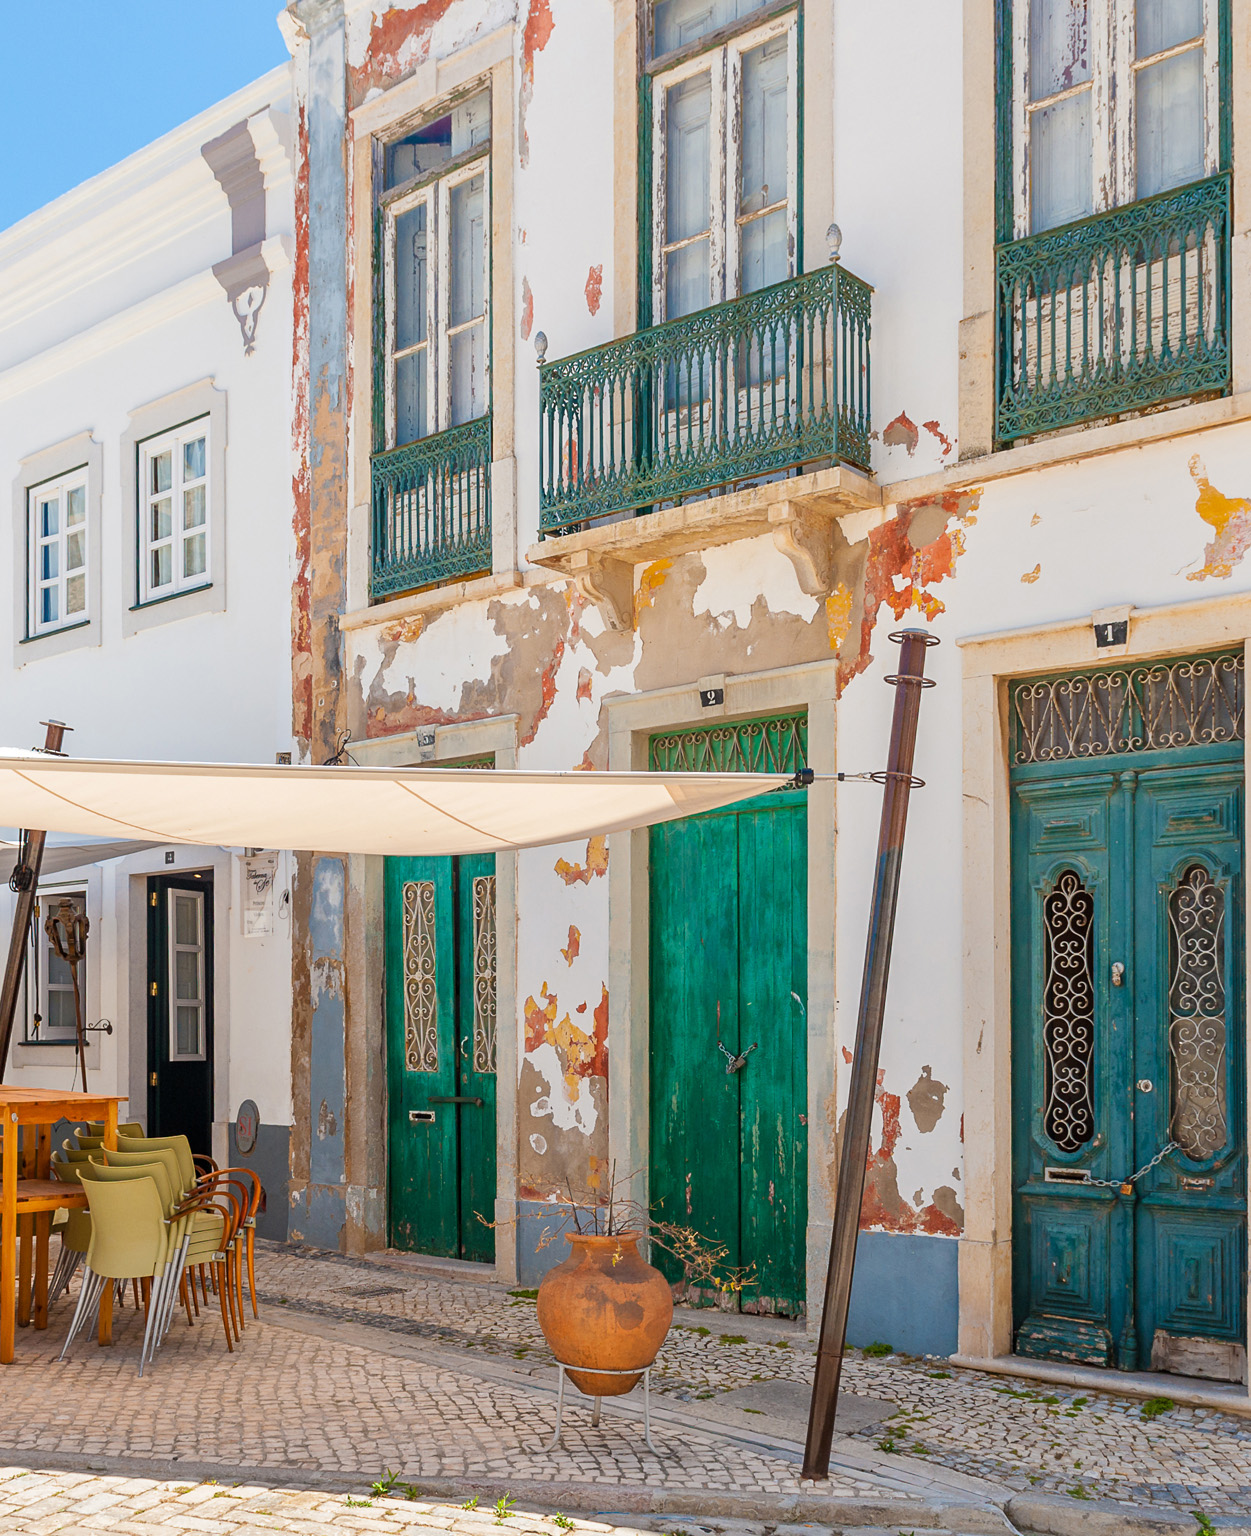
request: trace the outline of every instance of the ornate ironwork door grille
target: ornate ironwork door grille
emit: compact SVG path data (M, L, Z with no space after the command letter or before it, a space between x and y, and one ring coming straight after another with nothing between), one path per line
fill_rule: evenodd
M1246 1154L1243 885L1243 665L1240 653L1116 668L1012 685L1014 1281L1017 1353L1132 1369L1149 1368L1234 1380L1245 1378Z

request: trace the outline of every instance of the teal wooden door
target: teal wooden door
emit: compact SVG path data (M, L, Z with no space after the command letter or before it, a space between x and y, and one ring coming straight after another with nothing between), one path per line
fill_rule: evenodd
M656 826L650 833L650 1195L658 1218L691 1228L725 1246L729 1263L755 1272L741 1299L742 1310L800 1316L805 1304L806 1177L807 820L805 792L784 790L724 811ZM680 1268L664 1255L653 1258L673 1281L681 1279ZM710 1301L715 1293L700 1293L691 1300Z
M1215 658L1022 686L1014 695L1017 735L1012 799L1013 903L1014 1282L1018 1354L1242 1380L1246 1366L1246 1153L1243 865L1242 658ZM1052 715L1044 734L1031 736L1042 711Z
M399 1249L481 1262L493 1262L496 1155L496 1011L494 855L448 859L388 859L385 880L386 1021L387 1025L390 1242Z

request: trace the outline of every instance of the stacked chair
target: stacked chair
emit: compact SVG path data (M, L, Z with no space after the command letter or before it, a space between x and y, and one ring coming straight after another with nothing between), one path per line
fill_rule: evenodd
M240 1337L244 1321L243 1273L246 1264L253 1315L257 1316L253 1255L255 1219L263 1191L251 1169L218 1169L211 1160L193 1154L186 1136L148 1138L136 1124L119 1128L116 1151L103 1149L103 1126L89 1126L73 1148L68 1141L52 1161L56 1177L82 1184L89 1210L72 1212L62 1229L62 1245L49 1298L63 1293L81 1263L84 1279L61 1359L79 1332L96 1316L105 1284L131 1282L147 1311L139 1375L169 1331L180 1298L190 1326L199 1309L195 1285L197 1272L206 1306L211 1283L218 1296L228 1351Z

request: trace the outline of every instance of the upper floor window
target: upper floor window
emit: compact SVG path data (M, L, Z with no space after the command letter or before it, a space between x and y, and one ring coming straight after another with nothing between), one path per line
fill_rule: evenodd
M28 634L34 636L88 621L87 600L87 471L85 466L58 478L30 488L27 493L28 601Z
M1203 178L1219 169L1218 0L1012 0L1013 91L1015 106L1013 224L1017 239Z
M140 444L140 487L139 600L144 603L207 585L210 580L208 471L209 457L209 419L202 418Z
M765 8L771 0L654 0L652 12L651 56L657 57L683 48L712 33L716 32Z
M489 182L490 96L485 90L383 148L386 447L400 446L486 414L489 398Z
M797 114L798 34L795 10L790 10L652 75L653 98L653 312L656 320L676 318L783 280L794 274L797 243ZM679 46L761 7L744 0L660 0L653 12L655 49Z

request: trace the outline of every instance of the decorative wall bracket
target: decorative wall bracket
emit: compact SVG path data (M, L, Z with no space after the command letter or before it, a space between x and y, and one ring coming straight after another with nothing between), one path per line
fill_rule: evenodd
M597 608L607 628L615 632L628 632L634 628L634 567L632 562L597 555L584 549L572 552L569 562L569 572L579 593Z
M790 502L781 502L769 508L769 521L775 546L794 566L801 589L806 595L825 599L833 589L835 582L834 559L837 525L833 517Z
M212 270L224 290L241 332L246 356L254 352L258 318L267 293L270 274L259 243L214 265Z

